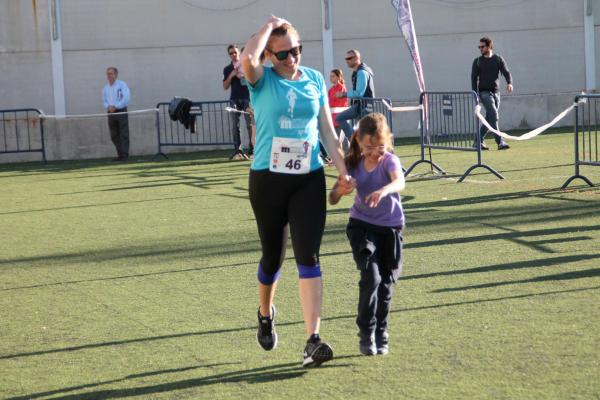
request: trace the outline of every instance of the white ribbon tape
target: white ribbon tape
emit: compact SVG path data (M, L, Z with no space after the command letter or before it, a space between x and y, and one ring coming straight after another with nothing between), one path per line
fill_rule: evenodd
M47 119L53 119L76 118L86 118L101 117L105 117L108 115L137 114L153 112L154 113L160 110L153 108L151 109L146 109L138 110L123 112L107 113L97 114L84 114L62 115L49 115L44 113L40 114L40 118Z
M406 106L392 107L387 101L382 99L383 100L381 100L383 104L389 111L396 112L419 111L423 108L422 105L414 106ZM336 114L338 114L350 108L351 107L334 107L330 109L331 113Z
M395 112L418 111L422 109L422 105L414 106L404 106L394 107L385 100L381 99L383 103L390 111Z
M398 112L415 111L419 111L423 108L420 104L419 106L406 106L394 107L390 107L389 110L393 112Z
M488 130L505 139L520 141L530 139L540 134L544 131L550 127L554 125L568 114L578 103L574 103L554 118L554 119L548 123L535 129L520 136L512 136L505 133L492 128L485 118L481 113L481 105L479 104L476 106L474 112L480 121Z
M231 107L225 107L225 109L227 112L231 112L243 114L249 114L248 112Z

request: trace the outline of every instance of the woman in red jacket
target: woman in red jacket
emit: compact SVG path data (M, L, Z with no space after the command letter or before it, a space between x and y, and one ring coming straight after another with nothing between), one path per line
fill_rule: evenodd
M345 83L342 71L339 69L333 69L330 74L330 81L332 85L328 92L329 104L330 108L348 107L348 100L346 97L340 98L336 97L334 93L340 92L345 93L346 91ZM333 125L342 145L345 136L342 132L341 127L336 120L337 113L332 113Z

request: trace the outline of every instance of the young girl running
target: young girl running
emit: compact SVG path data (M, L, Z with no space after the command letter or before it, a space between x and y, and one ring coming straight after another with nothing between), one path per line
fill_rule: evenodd
M392 136L384 116L379 113L372 113L359 120L358 130L351 137L349 152L345 159L348 172L355 180L357 191L350 215L347 231L354 259L360 272L358 314L356 321L359 329L359 349L363 355L388 354L388 320L393 290L393 283L400 277L402 268L402 229L404 225L404 216L399 193L406 185L399 158L393 154ZM329 196L329 203L337 204L342 196L352 192L352 187L336 182Z

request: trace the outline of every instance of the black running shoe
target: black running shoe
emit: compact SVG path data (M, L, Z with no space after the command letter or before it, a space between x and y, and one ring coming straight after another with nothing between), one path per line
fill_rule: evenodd
M306 346L304 350L304 358L302 366L308 368L316 367L327 361L331 360L333 357L333 350L330 345L322 341L316 333L308 340Z
M274 321L276 313L275 305L272 305L271 316L265 317L260 314L260 306L258 312L258 323L257 340L259 344L264 350L269 351L277 347L277 343L278 339L277 334L275 330Z
M384 355L385 355L389 353L389 336L387 331L384 331L380 332L376 332L375 339L377 351L377 354Z

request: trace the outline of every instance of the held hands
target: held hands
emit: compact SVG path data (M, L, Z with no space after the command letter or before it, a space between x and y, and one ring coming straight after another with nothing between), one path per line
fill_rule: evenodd
M372 208L377 207L377 206L382 199L389 194L388 189L387 191L386 187L382 187L382 188L369 194L365 199L365 203L370 207Z
M339 195L341 196L349 194L353 191L356 186L356 180L350 176L348 175L339 175L336 183L337 189L336 189Z
M337 204L340 200L342 196L349 194L353 191L356 186L356 180L348 175L339 175L335 184L329 195L329 203L333 205Z

